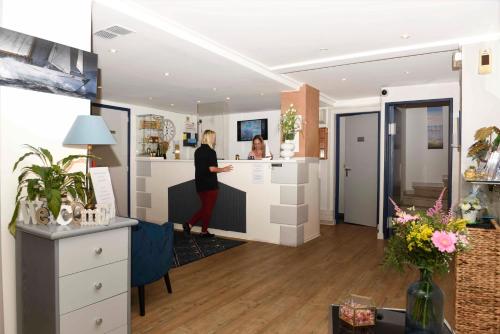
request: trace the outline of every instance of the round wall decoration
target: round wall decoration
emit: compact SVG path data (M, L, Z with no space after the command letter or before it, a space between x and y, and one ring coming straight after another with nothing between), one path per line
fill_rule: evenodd
M165 141L169 142L173 140L175 136L176 132L176 129L174 123L169 119L164 119L163 124L163 136Z

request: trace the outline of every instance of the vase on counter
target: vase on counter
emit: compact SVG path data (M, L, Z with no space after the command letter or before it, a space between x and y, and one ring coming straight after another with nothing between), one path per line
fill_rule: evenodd
M294 153L295 145L293 140L285 140L285 142L281 144L281 151L280 156L286 160L288 160L294 156Z
M444 321L444 296L443 292L433 281L432 276L432 272L421 267L420 272L420 279L409 286L407 293L407 301L405 325L405 333L410 334L441 334Z

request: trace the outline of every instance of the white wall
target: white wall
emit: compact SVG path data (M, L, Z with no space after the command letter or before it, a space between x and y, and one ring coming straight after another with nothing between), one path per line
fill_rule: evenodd
M14 208L17 180L11 169L15 161L24 151L21 145L27 143L48 148L57 159L71 153L82 154L85 150L63 147L62 142L77 115L90 113L90 101L88 100L6 87L0 87L0 159L2 167L0 173L1 239L3 311L4 321L3 328L5 333L11 334L16 333L16 288L14 238L8 233L7 226ZM89 51L91 46L91 0L48 0L44 1L26 0L3 0L0 14L2 27ZM75 168L84 169L83 163Z
M401 142L402 150L405 150L403 161L403 166L405 177L404 184L407 191L413 190L412 184L415 182L432 183L442 183L443 176L448 174L448 126L449 120L448 107L443 107L443 149L428 149L427 132L427 108L408 108L400 111L405 114L406 127L404 132L406 145Z
M237 141L237 122L243 120L264 119L268 119L268 137L267 144L271 151L275 159L279 159L280 147L280 138L279 123L281 112L280 110L272 110L270 111L263 111L240 113L235 113L227 115L228 119L228 127L227 132L228 148L229 150L227 159L234 159L236 154L239 154L240 159L246 159L251 150L252 142L250 141Z
M464 45L462 47L463 56L462 85L462 160L461 171L463 172L469 165L473 165L472 161L467 156L467 150L474 141L473 135L478 128L493 125L500 126L500 40L495 41ZM492 52L492 57L493 73L482 75L478 74L479 51L483 48L489 48ZM490 204L489 209L498 217L500 214L500 208L497 200L496 205ZM461 194L465 195L471 190L471 186L462 181L463 190Z

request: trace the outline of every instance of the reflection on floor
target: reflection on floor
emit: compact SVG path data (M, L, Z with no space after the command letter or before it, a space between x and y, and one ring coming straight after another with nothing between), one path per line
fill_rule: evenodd
M328 333L329 319L328 314L329 304L338 302L349 292L372 296L379 306L405 308L406 286L417 278L416 272L401 275L386 271L380 266L383 253L384 241L377 240L375 228L344 224L333 226L322 225L320 237L298 248L294 248L255 242L249 242L243 245L172 270L170 274L174 294L167 294L162 280L146 287L146 317L140 317L138 313L138 298L135 289L132 295L132 333ZM447 319L453 324L453 287L450 276L439 282L447 297Z

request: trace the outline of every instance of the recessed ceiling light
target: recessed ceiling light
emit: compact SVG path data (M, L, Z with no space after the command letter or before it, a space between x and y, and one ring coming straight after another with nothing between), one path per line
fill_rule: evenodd
M408 34L403 34L399 36L403 39L409 39L411 36Z
M260 96L264 96L264 93L262 92L261 91Z
M165 72L164 75L164 76L168 76L171 74L169 72Z
M330 50L327 48L320 48L319 51L324 52Z
M226 100L230 100L230 97L226 97Z
M214 91L216 91L218 89L215 87L211 89Z
M109 50L110 53L116 53L117 51L117 50L112 48L112 49Z
M200 102L201 104L201 100L197 100L198 105Z
M171 107L175 107L174 106L173 102L172 104L170 104Z
M406 73L407 75L411 73L410 71L405 71L405 75Z
M343 81L344 81L348 80L345 78L340 79Z
M148 97L149 101L150 100L154 99L152 97Z

